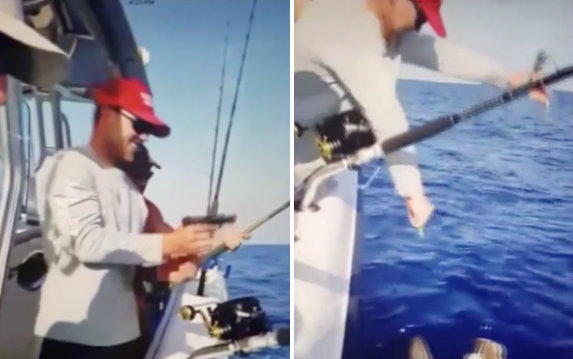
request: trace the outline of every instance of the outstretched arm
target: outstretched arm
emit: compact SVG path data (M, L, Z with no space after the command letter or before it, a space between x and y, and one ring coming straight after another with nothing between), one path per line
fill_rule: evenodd
M504 69L501 65L487 57L476 52L459 45L457 45L446 39L441 39L412 31L404 34L400 41L399 49L403 61L408 63L446 74L454 77L460 79L473 82L486 83L501 87L507 86L509 82L509 72Z

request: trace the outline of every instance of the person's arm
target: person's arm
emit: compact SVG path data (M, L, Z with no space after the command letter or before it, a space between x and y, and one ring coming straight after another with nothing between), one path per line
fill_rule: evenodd
M145 224L144 232L149 233L168 233L173 232L174 228L165 221L163 216L160 210L155 204L147 200L145 200L148 211L148 217Z
M162 262L163 254L163 234L145 234L123 233L108 227L104 227L104 219L102 213L102 208L93 178L88 169L80 164L86 160L74 151L63 155L55 170L52 187L48 194L47 199L51 214L51 225L55 227L61 236L68 236L71 240L72 246L71 250L80 261L86 263L100 263L134 265L158 265Z
M175 229L165 222L161 212L157 206L152 202L145 198L145 204L148 211L144 229L144 233L171 233ZM158 268L157 264L152 266L141 266L136 268L137 280L155 281L158 276ZM169 258L164 256L162 266Z
M400 52L403 62L415 65L443 73L450 76L467 81L491 84L500 87L506 87L509 83L509 72L504 69L500 64L489 58L476 52L459 45L457 45L446 39L441 39L412 31L402 35L400 42Z
M357 101L374 128L379 143L393 136L408 130L408 123L404 112L397 98L396 89L396 79L397 75L390 60L382 57L380 46L376 46L381 40L377 31L371 35L378 37L365 42L355 43L351 46L324 45L320 47L319 52L322 63L337 80L342 83ZM397 192L401 197L407 197L424 192L420 171L417 164L415 149L412 145L403 149L387 155L385 159L389 167L389 171Z

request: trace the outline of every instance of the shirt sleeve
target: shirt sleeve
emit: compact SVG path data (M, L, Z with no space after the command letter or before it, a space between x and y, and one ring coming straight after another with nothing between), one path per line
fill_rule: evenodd
M159 265L162 260L162 235L152 234L123 233L105 226L101 207L93 176L81 163L82 159L78 154L71 152L62 156L57 166L52 185L47 198L48 203L51 213L51 225L56 227L58 233L71 239L72 246L71 250L80 261L86 263L99 263L133 265Z
M489 58L462 46L457 45L446 39L441 39L412 31L402 35L399 46L400 53L402 57L403 62L408 63L443 73L456 78L472 82L487 83L500 87L504 87L508 85L509 72L496 62Z
M363 42L362 46L355 43L348 49L337 45L320 47L320 60L338 82L342 84L358 103L366 116L371 122L379 142L408 130L409 125L396 93L396 72L391 59L385 58L376 42L381 42L380 35L375 32L376 40ZM421 175L417 164L415 148L410 146L387 155L385 159L389 167L389 171L396 190L400 196L406 197L423 192Z

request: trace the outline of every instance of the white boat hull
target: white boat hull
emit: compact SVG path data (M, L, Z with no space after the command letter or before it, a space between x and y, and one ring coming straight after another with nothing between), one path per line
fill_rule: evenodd
M295 245L294 287L295 311L295 358L300 359L328 358L332 359L353 358L357 348L352 346L353 338L359 332L353 327L357 325L357 298L355 291L355 286L360 267L358 255L360 235L356 231L359 227L358 222L358 174L352 170L338 175L324 184L317 202L321 209L316 212L304 212L296 215L295 224L298 240Z
M356 285L360 268L359 256L361 235L356 230L361 228L358 223L358 172L346 171L328 180L320 186L315 201L321 209L316 212L296 213L295 218L295 234L299 240L295 243L294 288L295 311L294 318L294 351L296 359L351 359L361 357L355 353L360 346L352 345L358 335ZM344 92L332 77L310 57L305 46L306 30L297 26L295 38L294 84L295 122L306 128L312 128L326 117L352 107L351 103L347 101ZM321 159L312 135L307 133L295 141L294 152L294 164L295 186L299 184L318 167L326 163Z

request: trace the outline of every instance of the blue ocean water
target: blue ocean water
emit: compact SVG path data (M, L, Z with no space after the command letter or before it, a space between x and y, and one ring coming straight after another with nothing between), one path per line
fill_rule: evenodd
M549 117L543 108L527 100L519 101L481 116L417 147L426 188L437 209L423 239L408 225L404 205L394 193L385 168L376 175L370 186L362 191L363 219L363 267L361 300L362 332L367 359L405 359L407 339L421 333L433 349L435 359L461 359L471 346L472 337L485 337L505 343L510 359L573 359L573 94L553 93ZM461 110L497 94L498 90L488 87L404 81L399 86L400 97L413 124L421 124L426 119ZM377 168L369 166L360 175L364 184Z
M251 295L255 295L259 298L273 325L277 327L288 327L290 323L290 250L288 245L248 245L235 252L223 257L224 264L231 264L231 271L228 283L229 294L231 298ZM282 359L289 358L290 347L270 350L251 355L250 358L257 359Z

